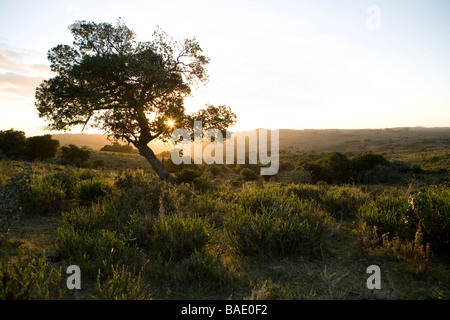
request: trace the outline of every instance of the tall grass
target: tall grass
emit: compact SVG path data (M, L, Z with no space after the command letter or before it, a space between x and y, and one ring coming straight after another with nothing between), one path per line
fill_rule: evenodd
M407 194L402 195L384 194L377 197L376 199L360 208L358 219L360 240L364 235L372 238L370 247L386 245L394 245L393 239L398 242L403 240L410 248L415 243L418 249L418 236L421 244L422 243L433 251L442 255L447 255L450 251L450 195L449 188L445 186L424 189L408 196Z
M280 190L273 190L260 189L244 192L239 199L239 209L227 216L224 225L224 231L231 244L246 254L261 254L281 256L296 254L316 254L325 244L326 239L332 234L333 226L333 219L324 211L317 207L313 201L303 201L294 196L283 196Z

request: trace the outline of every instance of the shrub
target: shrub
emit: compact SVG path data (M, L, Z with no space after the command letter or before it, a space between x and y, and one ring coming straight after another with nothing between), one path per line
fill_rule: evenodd
M295 167L295 165L290 161L285 160L281 160L279 163L279 171L290 171L294 169Z
M190 256L195 250L200 251L205 244L210 240L212 230L211 226L200 218L195 216L184 216L180 214L172 214L168 215L155 217L149 220L148 230L148 234L145 245L154 254L159 255L165 259L169 259L177 261Z
M99 268L97 279L98 297L101 300L145 300L150 299L150 295L143 292L141 285L141 273L138 274L137 278L130 272L127 269L123 264L122 267L111 265L111 276L103 285L101 282L101 272Z
M95 159L92 163L92 167L95 169L103 168L106 167L107 163L104 159Z
M222 167L214 163L213 164L208 166L209 172L214 176L216 176L223 172L223 171Z
M60 181L51 181L42 175L34 175L30 185L30 191L19 198L23 209L24 214L36 216L37 215L52 215L60 212L68 208L69 201L66 196L66 192Z
M318 208L316 203L312 201L301 201L293 195L286 197L279 195L266 193L260 194L252 201L245 200L239 209L227 216L224 222L224 231L230 244L246 254L252 255L257 254L263 254L283 256L300 253L315 254L320 247L325 244L325 240L331 230L332 220L326 213Z
M12 222L19 219L23 212L23 203L29 199L31 191L31 180L32 170L31 165L24 165L21 172L19 172L5 181L4 185L0 186L0 233L7 232Z
M398 160L394 160L392 161L392 165L398 172L403 173L405 173L411 170L411 169L410 165L404 162Z
M193 184L195 189L200 191L204 192L208 190L214 190L215 188L214 182L210 179L201 175L193 180Z
M131 210L136 210L142 213L158 213L160 206L160 199L162 194L166 187L164 183L159 179L150 176L141 169L132 171L130 170L124 172L116 178L115 185L119 190L120 194L118 200L122 207L126 205L131 206Z
M329 188L326 192L321 194L318 199L318 201L331 215L345 219L353 218L357 216L359 211L360 207L369 201L369 195L365 194L357 188L346 187L342 186L335 186Z
M115 142L111 145L106 145L100 149L100 151L115 152L127 153L131 153L135 152L136 148L135 150L131 145L121 145L117 142Z
M399 173L390 166L380 165L376 165L376 166L360 175L358 178L359 182L364 183L371 184L369 183L376 184L383 184L397 182L401 181L401 177Z
M57 232L57 255L63 259L69 259L71 263L79 266L87 276L93 278L97 275L100 268L103 268L102 276L106 277L110 275L111 271L109 267L105 269L104 267L119 263L121 264L125 263L131 266L137 263L138 252L134 245L134 241L129 234L124 232L124 228L128 218L128 213L122 212L116 208L112 202L103 202L102 204L93 206L92 208L81 207L77 207L71 211L63 214L63 220L61 225Z
M243 168L240 172L240 176L242 176L243 177L245 181L251 181L258 180L259 178L259 176L252 170L248 168Z
M30 185L31 167L29 166L24 166L21 171L14 176L5 181L4 185L0 186L0 234L8 231L12 223L20 218L23 211L21 204L21 200L27 197L31 191Z
M291 194L295 194L298 198L302 200L313 199L320 199L327 191L329 186L323 187L317 184L316 185L308 184L299 184L297 185L289 185L285 190L286 194L290 195Z
M160 257L166 261L179 261L190 256L195 250L200 251L205 244L211 239L212 227L198 216L187 216L177 213L171 213L166 215L150 216L146 216L136 213L131 216L126 229L135 238L137 243L141 248L145 248L148 254L155 258Z
M66 167L64 170L49 174L43 177L43 180L49 181L48 182L53 185L60 185L63 189L68 199L75 197L76 189L77 186L80 181L80 177L81 175L72 169Z
M359 226L366 224L370 228L376 227L376 235L380 242L383 236L390 241L396 236L403 241L412 242L416 236L418 228L423 235L423 240L424 244L430 243L433 251L444 255L450 253L450 193L448 187L439 187L437 188L428 188L420 192L413 194L409 198L406 196L399 197L394 195L382 195L378 197L372 202L362 206L359 213Z
M70 164L78 166L80 166L86 163L90 158L91 153L90 150L85 147L80 148L75 145L71 144L67 145L69 146L62 146L60 149L60 154L59 156L62 161L66 164Z
M78 186L76 195L81 204L90 204L97 201L103 199L107 195L112 193L113 189L112 185L104 181L95 179L93 180L84 180L80 182Z
M189 183L193 181L193 180L201 175L201 173L195 170L191 169L182 169L181 171L176 173L175 178L175 180L179 183Z
M448 255L450 252L450 187L441 186L436 188L432 187L412 195L409 200L408 214L412 223L417 223L423 228L423 240L425 243L430 242L432 246L433 251Z
M16 262L7 261L6 257L2 255L1 260L0 278L3 280L0 286L0 300L19 300L34 299L41 300L62 298L66 291L62 290L65 286L61 268L57 270L43 257L26 262L20 259Z
M351 158L352 165L351 165L353 170L357 172L364 172L369 170L377 166L381 165L382 166L388 166L390 165L389 161L382 156L383 155L375 154L371 151L367 151L356 155Z
M350 178L352 174L351 169L351 161L344 154L337 152L331 152L326 155L322 159L307 163L303 164L303 169L311 173L313 181L318 181L322 180L329 183L334 182L346 182Z
M293 170L289 172L289 176L287 178L287 182L290 183L298 184L301 183L310 183L312 182L312 178L310 172L301 169L299 170Z
M23 153L28 160L33 161L37 159L43 159L52 158L56 157L60 144L58 140L52 139L51 135L44 135L42 136L38 136L28 137L25 144Z
M241 191L238 196L238 204L240 208L244 211L249 211L253 213L261 213L265 210L271 209L272 210L276 210L280 202L283 198L282 194L282 190L279 188L273 188L268 190L260 188L249 188Z
M362 176L362 179L369 179L376 174L377 179L384 179L384 175L389 175L389 179L393 180L393 174L396 173L394 169L390 170L390 163L382 155L378 155L368 151L356 155L349 159L345 154L338 152L332 152L327 154L323 157L321 159L301 164L301 168L311 173L312 178L314 182L320 181L324 181L328 183L332 183L336 182L341 183L347 183L356 179ZM390 171L386 172L388 167Z
M26 140L25 134L23 131L19 131L12 129L4 131L0 131L0 149L4 155L8 157L15 158L20 157L23 153L23 149L25 148Z
M218 258L216 255L208 254L203 254L195 250L191 255L180 262L175 271L173 276L178 280L188 282L190 286L195 283L200 287L204 287L206 285L211 286L221 287L223 278L226 274L224 275Z

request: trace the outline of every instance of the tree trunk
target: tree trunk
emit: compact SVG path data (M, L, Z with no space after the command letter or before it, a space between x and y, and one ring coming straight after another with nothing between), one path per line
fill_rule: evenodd
M146 145L140 145L138 148L140 155L145 157L155 171L157 173L161 180L166 181L173 184L175 182L174 179L170 173L166 170L161 162L156 156L152 150Z

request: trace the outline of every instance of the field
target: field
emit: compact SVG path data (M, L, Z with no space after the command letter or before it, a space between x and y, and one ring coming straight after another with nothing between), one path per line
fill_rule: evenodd
M450 299L450 191L448 177L450 169L450 152L447 134L436 137L396 137L386 146L373 137L353 136L343 142L336 138L331 145L315 143L309 138L309 150L301 141L281 134L280 172L270 179L251 174L258 166L244 165L194 165L181 168L169 167L178 182L174 185L163 184L140 155L93 151L90 164L80 167L61 164L57 159L30 163L6 160L0 162L1 209L4 214L1 222L0 255L1 299L329 299ZM368 158L386 162L358 171L351 178L336 175L340 165L362 163ZM67 268L75 264L81 269L81 290L67 290ZM367 289L367 267L378 265L381 271L381 289Z

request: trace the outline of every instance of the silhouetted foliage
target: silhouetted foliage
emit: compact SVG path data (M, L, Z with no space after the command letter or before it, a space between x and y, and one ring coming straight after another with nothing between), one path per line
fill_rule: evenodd
M379 164L361 174L358 179L360 183L368 183L383 184L395 182L399 182L401 179L400 175L393 167Z
M175 174L176 180L179 183L188 183L192 182L195 178L199 177L201 174L200 172L192 169L184 169Z
M242 176L243 177L245 181L251 181L258 180L259 176L252 170L248 168L243 168L240 172L240 176Z
M89 160L91 154L90 150L85 147L80 148L75 145L71 144L67 145L69 146L62 146L60 149L60 154L59 156L62 161L67 164L77 165L77 166L81 165Z
M326 156L317 161L305 163L303 167L305 170L310 172L314 181L318 181L322 180L329 183L334 182L346 182L353 174L351 161L344 154L337 152L333 152L325 155Z
M26 142L25 132L16 130L12 129L4 131L0 131L0 149L4 155L11 158L15 158L19 157L23 155L23 150L25 146Z
M101 129L109 136L117 140L122 139L135 146L146 159L161 179L165 181L174 182L173 178L167 171L148 145L150 141L157 139L167 142L175 128L185 128L193 132L194 120L202 120L203 130L213 128L223 131L235 122L236 117L227 106L214 107L210 105L192 115L186 115L184 105L184 97L191 95L191 86L207 81L206 66L210 59L205 55L196 39L188 39L178 42L159 29L154 32L152 41L138 41L135 33L119 20L116 26L109 23L97 23L86 21L78 21L69 27L74 39L73 46L61 44L49 50L48 54L51 70L56 73L54 77L44 81L36 90L36 106L40 116L49 121L51 129L66 130L73 126L90 124ZM172 124L167 123L170 118Z
M338 152L333 152L325 154L322 158L314 161L303 163L300 168L310 172L314 182L320 181L324 181L328 183L348 183L357 181L367 183L382 183L395 181L399 181L399 174L387 159L380 155L367 151L348 158L345 154Z
M33 161L39 159L54 158L57 154L60 144L58 140L52 139L51 135L45 135L41 136L35 136L27 138L24 150L24 154L27 159Z
M58 152L59 146L59 141L51 138L51 135L26 137L24 131L17 131L13 129L5 131L0 131L0 150L2 154L12 159L24 159L32 161L40 159L54 158Z
M101 151L116 152L127 153L131 153L135 152L135 149L130 145L122 145L117 142L115 142L111 145L106 145L99 150Z
M356 155L351 159L352 163L352 168L357 172L363 172L375 167L375 166L379 165L386 166L390 166L390 165L389 161L382 156L383 155L375 154L371 151L367 151Z

